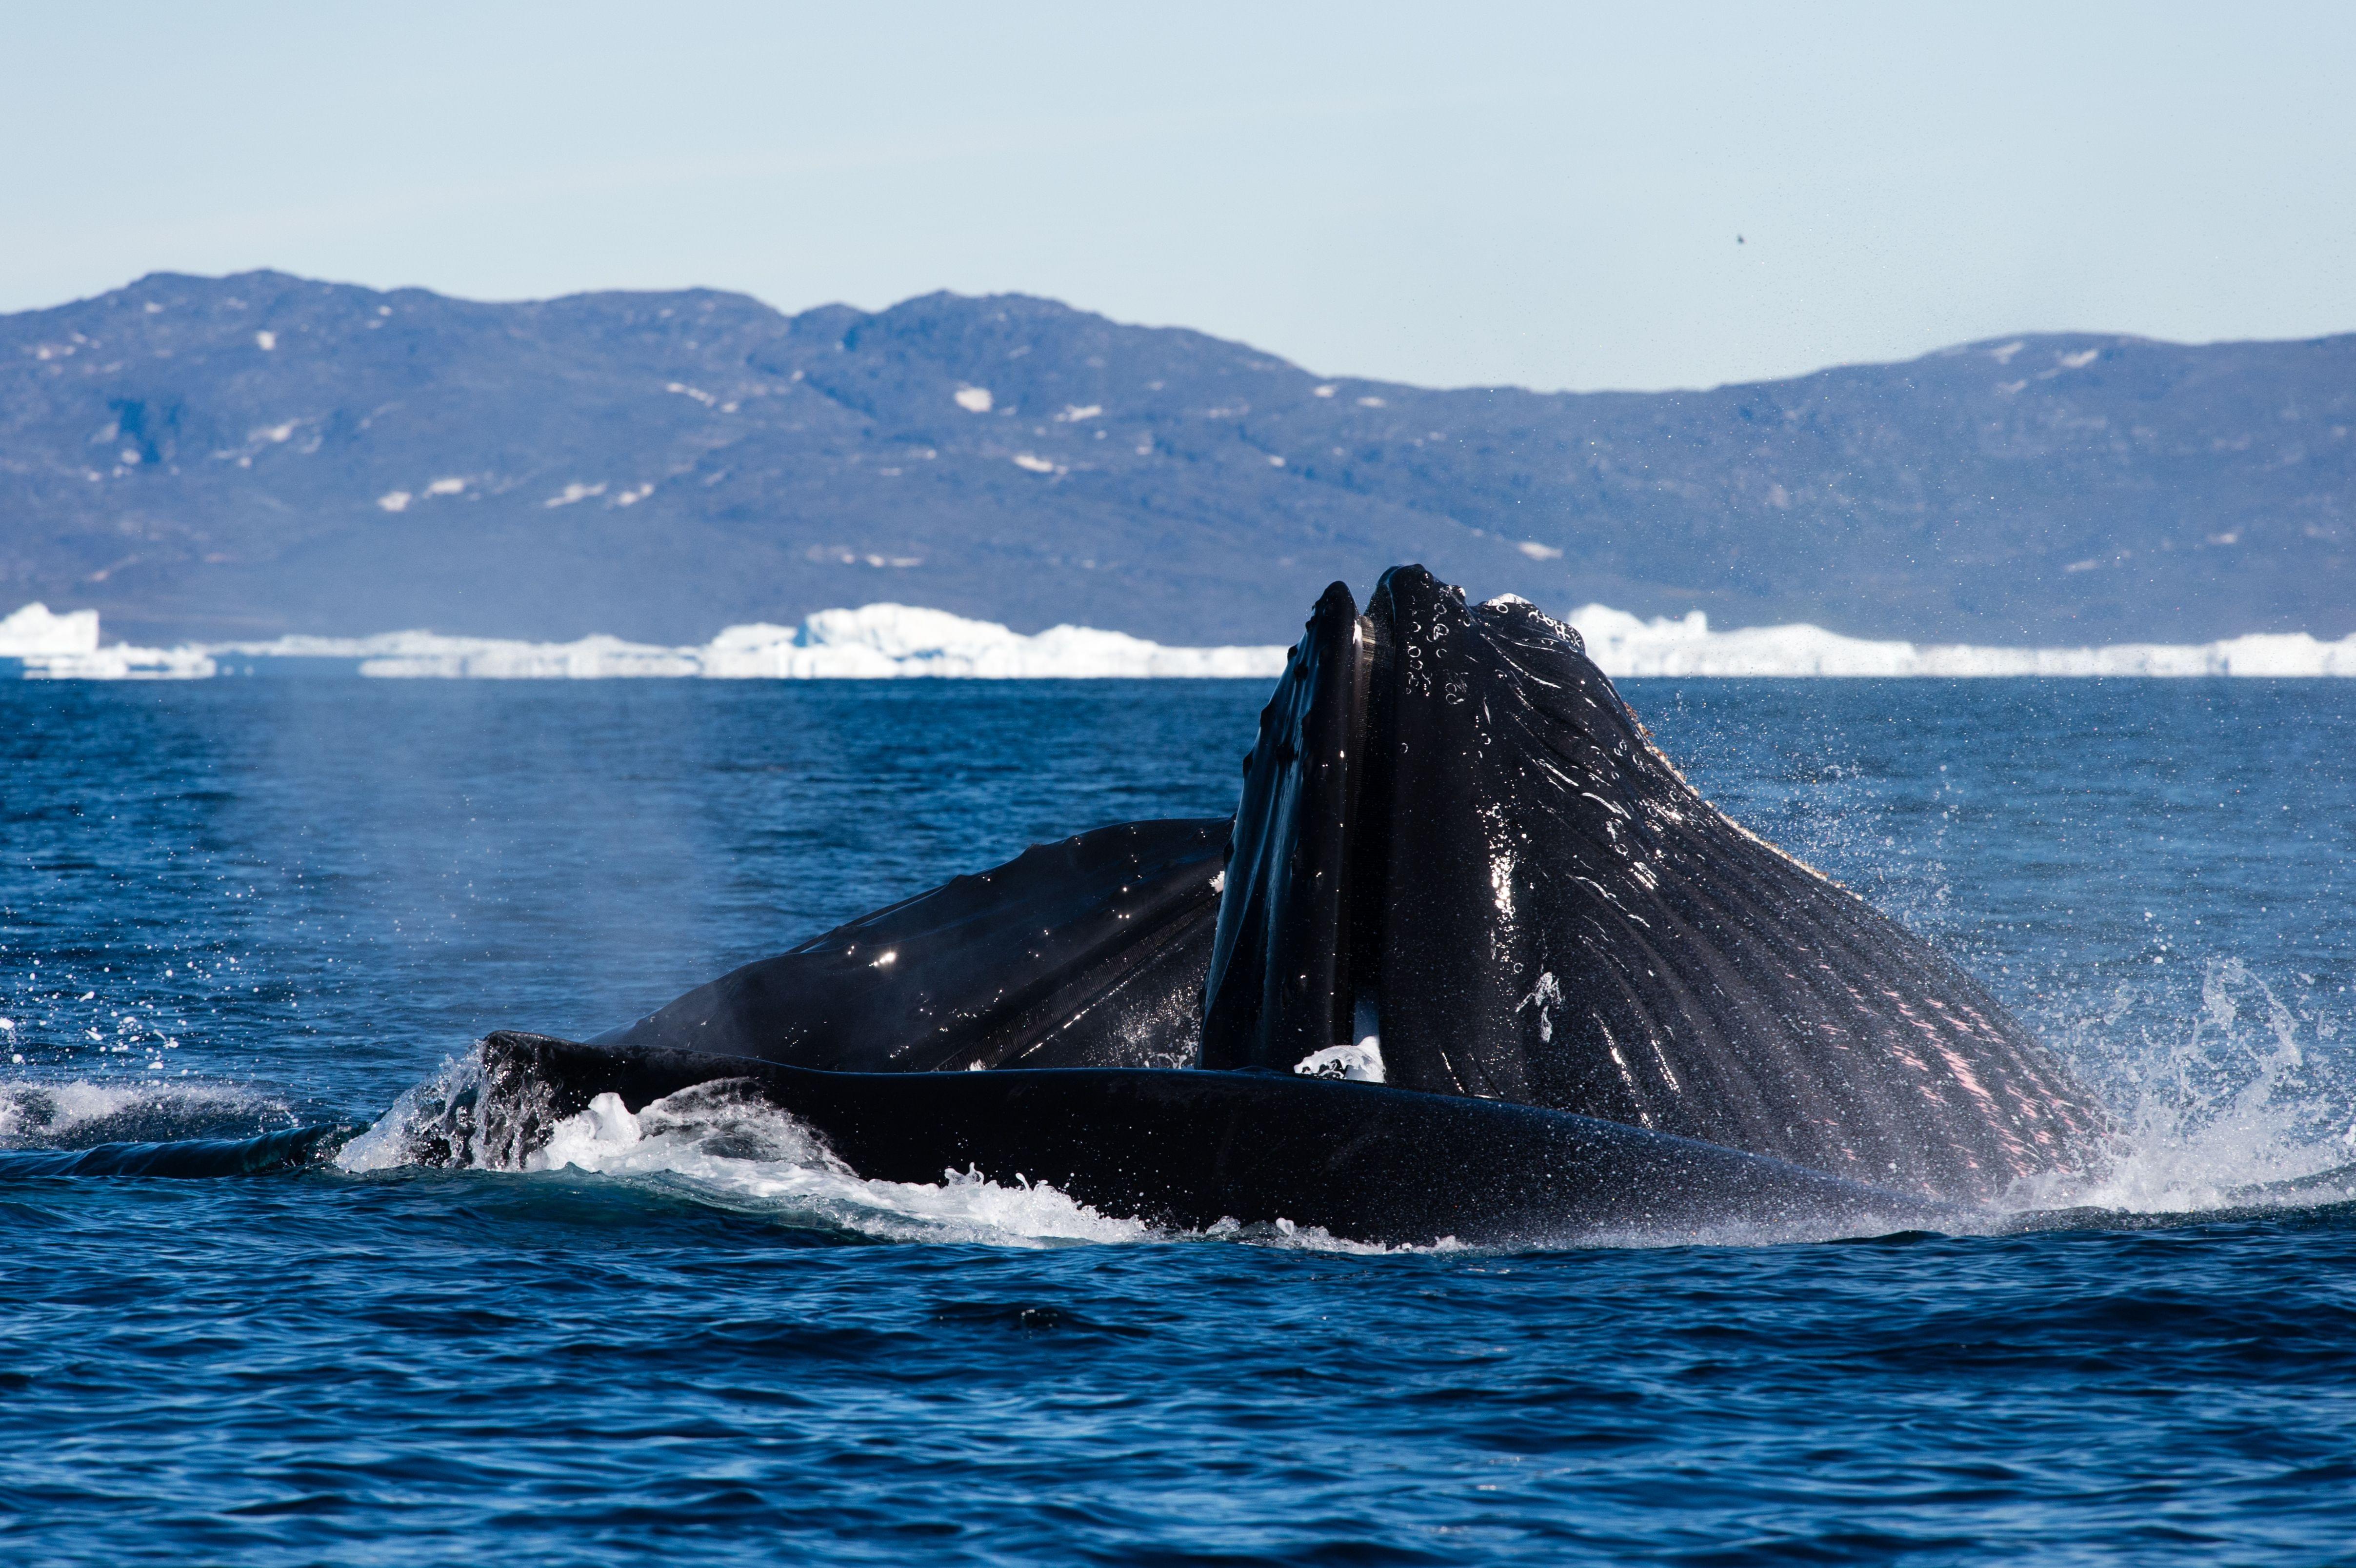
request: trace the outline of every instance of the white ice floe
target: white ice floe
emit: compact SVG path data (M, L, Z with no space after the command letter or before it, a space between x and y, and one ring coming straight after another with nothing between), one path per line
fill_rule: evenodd
M599 635L556 644L400 632L362 638L287 636L268 642L208 645L201 651L213 656L352 660L363 676L389 677L594 678L661 677L731 678L1059 677L1271 677L1283 668L1285 651L1281 646L1169 647L1123 634L1063 624L1029 636L1001 625L920 607L881 603L815 613L796 627L760 624L733 626L701 646L663 646Z
M128 679L202 679L218 674L217 662L201 648L189 645L159 648L113 643L82 654L41 656L23 659L26 678L124 680Z
M630 643L612 636L596 635L564 644L537 644L519 641L445 637L425 633L403 633L363 640L358 668L363 677L462 678L595 678L696 676L702 673L693 650ZM344 641L327 639L282 639L282 643L329 645L308 657L354 657ZM263 657L280 650L274 645L260 645L236 650Z
M2040 648L1933 645L1852 638L1805 624L1713 632L1703 612L1648 620L1602 605L1590 603L1567 617L1586 640L1589 655L1611 676L1800 677L2211 676L2356 677L2356 635L2327 643L2304 634L2251 635L2202 645L2125 644L2102 647Z
M0 657L20 658L88 654L96 651L100 642L99 613L91 609L56 613L40 602L27 604L0 621Z
M27 677L115 679L136 678L200 678L216 673L215 663L202 649L189 646L158 649L119 644L102 646L98 612L90 609L56 614L40 603L27 604L0 621L0 657L20 661Z
M729 628L700 651L703 675L726 677L841 678L912 677L1271 677L1283 669L1285 651L1281 646L1170 647L1119 633L1063 624L1028 636L994 623L969 620L932 609L882 603L816 613L796 628L757 624Z
M795 626L758 624L730 626L701 646L650 645L601 635L557 644L402 631L356 638L307 636L158 648L102 644L96 611L54 612L32 603L0 621L0 657L19 661L27 677L62 678L191 678L215 675L220 658L349 661L362 676L389 677L549 678L681 677L818 679L821 678L1274 677L1285 666L1282 646L1167 646L1124 634L1065 624L1033 635L925 607L876 603L815 613ZM2097 648L2013 648L1853 639L1805 624L1713 632L1703 613L1650 620L1592 603L1569 614L1600 667L1616 677L1857 677L2125 676L2356 677L2356 635L2327 643L2304 634L2253 635L2198 645L2133 644Z

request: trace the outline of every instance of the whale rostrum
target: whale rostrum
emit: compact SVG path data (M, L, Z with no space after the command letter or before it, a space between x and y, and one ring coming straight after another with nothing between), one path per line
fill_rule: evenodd
M1515 598L1475 605L1418 566L1387 572L1363 613L1342 583L1321 597L1261 717L1234 818L1119 824L1037 848L743 967L585 1045L509 1033L485 1043L491 1083L539 1084L541 1111L736 1078L809 1124L862 1176L937 1180L945 1168L1053 1183L1109 1211L1184 1225L1285 1219L1372 1241L1550 1239L1652 1221L1741 1223L1813 1204L1826 1216L1911 1221L2100 1161L2111 1125L2099 1102L1991 995L1927 944L1713 807L1679 775L1568 627ZM1380 1084L1300 1075L1328 1061ZM1449 1169L1453 1198L1426 1190Z

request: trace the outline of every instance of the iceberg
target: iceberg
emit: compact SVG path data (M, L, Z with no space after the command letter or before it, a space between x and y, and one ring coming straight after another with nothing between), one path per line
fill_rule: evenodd
M860 608L818 611L797 626L755 624L730 626L701 646L664 646L599 635L562 643L456 637L413 630L354 639L290 635L267 642L207 645L208 655L351 661L362 676L380 677L530 678L704 677L793 679L941 677L987 678L1222 677L1268 679L1283 670L1284 646L1170 647L1117 632L1062 624L1032 635L935 609L876 603Z
M85 609L58 614L37 601L25 605L0 621L0 660L16 660L27 678L203 678L217 673L215 664L203 650L190 646L159 649L122 644L102 646L99 612Z
M45 603L37 602L25 605L0 621L0 657L15 658L70 656L95 652L100 643L99 614L92 609L59 613L51 612Z
M729 626L703 645L665 646L598 635L562 643L456 636L413 629L351 638L308 635L158 648L102 643L97 611L53 612L34 603L0 620L0 660L16 660L28 678L199 678L278 658L346 667L366 677L545 679L683 677L749 679L1026 678L1271 678L1285 667L1282 645L1170 646L1116 632L1064 624L1033 635L935 609L891 603L820 611L790 626L763 623ZM2125 644L2101 647L2051 648L1930 645L1849 637L1809 624L1714 631L1703 612L1648 619L1601 604L1586 604L1565 618L1583 635L1590 656L1612 678L1652 677L2356 677L2356 635L2330 643L2305 634L2261 634L2200 645Z
M1571 611L1568 621L1582 633L1590 657L1611 677L2356 677L2356 635L2330 643L2302 634L2255 635L2200 645L2124 644L2099 647L2048 648L1918 644L1852 638L1805 623L1713 632L1703 612L1648 620L1598 603Z
M879 603L816 613L794 629L761 624L728 628L701 652L708 677L818 678L912 677L991 678L1085 677L1270 678L1283 671L1285 646L1171 647L1120 633L1064 624L1027 636L997 624L965 619L937 610Z

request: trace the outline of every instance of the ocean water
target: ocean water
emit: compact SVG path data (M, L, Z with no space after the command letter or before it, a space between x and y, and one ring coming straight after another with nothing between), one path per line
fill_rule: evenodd
M1264 688L1243 683L449 683L285 677L177 686L0 683L0 1558L12 1563L1215 1563L2320 1562L2356 1556L2356 1207L2245 1189L2356 1161L2356 681L1629 681L1624 690L1697 786L1748 824L1878 901L1958 956L2100 1085L2131 1134L2127 1157L2091 1189L2042 1196L2105 1209L2082 1227L1999 1237L1906 1233L1826 1244L1376 1253L1294 1234L1156 1236L1041 1189L862 1183L774 1125L721 1142L657 1123L634 1143L577 1128L575 1164L540 1173L346 1169L330 1161L212 1179L71 1173L93 1146L366 1127L494 1027L590 1034L734 965L1040 839L1119 818L1226 811Z

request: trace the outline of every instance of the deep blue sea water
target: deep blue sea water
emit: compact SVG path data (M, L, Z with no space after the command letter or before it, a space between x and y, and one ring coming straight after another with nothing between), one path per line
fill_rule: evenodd
M1120 818L1226 811L1264 689L1257 683L409 683L316 677L164 687L0 684L0 1560L11 1563L1213 1563L2319 1562L2356 1559L2356 1212L2349 1206L2220 1204L2231 1188L2356 1160L2356 682L1628 682L1625 692L1697 784L1741 820L1870 896L1957 955L2105 1090L2136 1147L2091 1200L2125 1211L2095 1228L1997 1237L1889 1236L1827 1244L1371 1255L1294 1240L1158 1238L1094 1220L1048 1193L813 1185L801 1172L681 1157L625 1174L308 1170L206 1180L37 1175L25 1150L370 1121L493 1027L588 1034L845 917L1066 832Z

